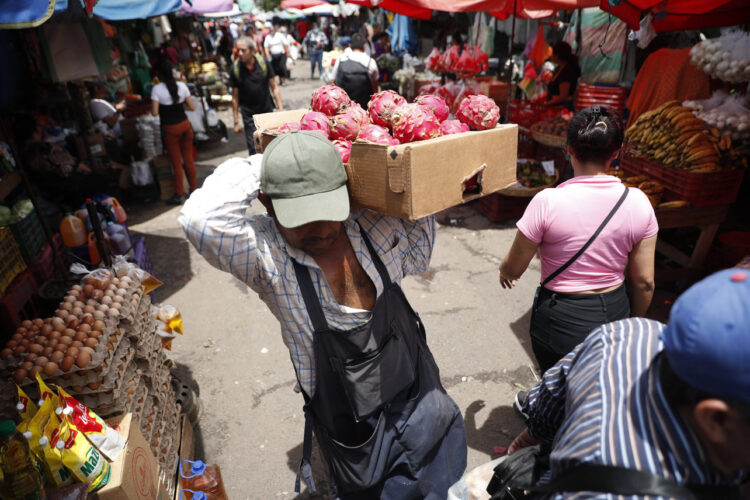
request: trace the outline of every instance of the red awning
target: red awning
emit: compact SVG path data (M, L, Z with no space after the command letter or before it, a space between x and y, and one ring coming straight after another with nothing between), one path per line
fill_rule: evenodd
M528 6L528 0L506 0L505 5L501 8L489 12L492 16L498 19L503 20L507 19L515 13L518 18L529 19L537 19L551 17L554 13L555 9L545 5L546 0L536 0L536 4L533 9Z
M360 5L366 7L379 7L385 10L410 17L425 20L429 20L432 15L432 9L413 5L402 0L384 0L380 1L376 0L345 0L349 3Z
M449 12L488 11L498 10L503 8L507 0L399 0L398 3L411 5L416 7Z
M750 23L750 3L746 0L622 0L618 6L610 6L608 0L600 0L600 9L609 11L627 23L630 28L638 30L640 19L645 12L650 11L653 17L652 26L656 32L686 30L737 25Z
M299 9L303 9L320 5L327 4L327 2L323 0L282 0L279 8L285 9L292 8Z

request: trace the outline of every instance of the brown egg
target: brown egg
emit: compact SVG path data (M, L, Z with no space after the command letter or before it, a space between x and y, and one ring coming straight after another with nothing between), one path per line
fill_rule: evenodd
M114 349L114 344L113 346L112 342L109 342L107 345L108 350L113 351Z
M57 363L59 363L65 356L64 352L58 351L54 351L49 357L50 361Z
M97 310L93 313L94 318L97 320L101 320L105 318L105 316L104 312Z
M111 308L116 308L114 309L120 310L123 306L123 304L118 302L116 302L111 305Z
M83 342L78 340L74 340L71 344L70 347L75 347L80 348L84 346Z
M91 337L93 338L87 338L85 341L85 346L92 348L94 348L97 344L98 346L98 340L99 339Z
M77 357L80 351L81 350L77 347L70 346L65 352L65 356Z
M26 353L26 347L22 345L17 345L13 350L13 351L16 356L20 356Z
M24 360L33 362L38 356L38 354L33 353L29 353L25 356Z
M28 350L28 346L32 343L27 339L25 338L20 341L19 342L19 346L23 346L24 347Z
M93 382L88 384L88 388L92 390L95 390L99 388L101 384L101 382Z
M125 296L127 292L125 288L118 288L118 289L115 293L116 296L120 296L121 297Z
M35 379L37 374L41 373L43 368L40 366L36 365L30 369L29 372L29 378L34 379Z
M12 356L13 354L13 350L10 348L7 347L1 350L0 353L0 357L3 357L1 358L6 359Z
M91 325L94 323L95 319L93 314L89 313L85 313L83 317L82 318L82 323L86 324Z
M64 321L67 317L69 314L69 312L63 309L57 309L59 310L55 311L55 316L63 320Z
M59 308L58 311L71 311L73 307L72 303L66 302L62 302L64 303L61 303Z
M53 318L49 317L50 318L45 318L43 322L45 323L43 324L52 324Z
M97 373L101 373L103 370L103 366L99 366L93 369L93 371Z
M71 304L76 301L76 297L75 295L71 295L69 294L64 297L63 301L67 303L71 303Z
M83 386L79 386L75 385L77 386L72 386L73 391L76 392L82 392L84 390Z
M40 318L35 318L32 322L35 326L40 327L44 324L44 321Z
M22 368L28 371L29 370L34 366L34 363L31 361L23 361L25 362L21 363L21 368Z
M85 307L84 305L83 312L84 314L88 313L89 314L93 313L95 311L95 307L91 305L86 305Z
M91 325L85 323L80 325L79 324L78 331L87 334L91 331L92 331Z
M42 335L49 337L52 332L54 331L51 325L47 324L43 324L41 327L40 331Z
M67 327L64 322L53 325L55 326L54 327L54 330L61 333L65 331Z
M72 328L76 328L80 323L80 322L79 318L83 315L82 309L78 308L75 308L71 315L67 317L67 321L68 326Z
M37 354L41 352L44 348L42 345L35 343L29 345L29 352Z
M64 371L69 371L75 363L75 358L71 356L65 356L61 362L60 363L60 368Z
M49 346L47 346L41 351L40 355L43 356L47 356L51 355L52 352L54 352L54 348Z
M114 318L118 317L120 313L119 309L113 308L112 308L107 311L107 315Z
M80 291L82 290L82 287L80 285L76 284L71 287L71 290Z
M121 296L117 296L113 297L113 302L118 303L122 303L124 302L124 298Z
M79 370L78 373L80 376L85 377L86 377L89 372L87 371L89 370Z
M69 345L71 344L73 340L70 336L65 335L61 337L60 338L60 343L67 345Z
M11 338L12 341L18 342L24 338L24 337L23 333L15 333Z
M96 310L102 312L106 314L109 308L109 306L104 304L99 304L96 308Z
M50 333L49 339L52 340L59 340L59 339L62 335L62 333L58 331L54 330Z
M44 366L43 370L45 375L50 376L54 375L57 371L58 367L57 363L51 361L47 363Z
M106 296L102 297L101 302L104 305L111 305L113 302L112 297L104 295Z
M83 308L85 305L85 303L81 300L77 300L73 305L73 307Z
M99 339L100 336L101 338L102 332L97 330L92 330L89 334L89 338L94 338Z
M63 336L67 336L72 338L74 337L76 332L74 329L70 328L66 328L63 333Z
M47 357L43 356L38 356L34 361L34 365L43 367L49 360Z
M59 338L55 338L53 339L49 339L46 345L48 347L54 348L55 347L59 344Z
M83 294L88 297L90 296L94 289L93 285L89 284L87 284L83 286Z
M59 324L64 325L64 321L61 319L57 317L53 317L51 320L52 325L55 326Z
M25 328L30 328L33 324L34 323L30 320L24 320L21 324L22 327Z
M19 341L15 340L11 340L7 342L6 347L12 349L19 345ZM22 340L21 338L20 340Z
M104 293L103 290L99 289L94 289L91 294L91 298L97 301L99 301L104 297Z
M85 368L89 364L91 360L91 356L88 352L82 351L80 351L76 359L76 365L80 368Z
M21 368L14 370L13 378L16 383L16 384L20 385L26 378L28 374L28 370Z
M103 331L106 326L107 325L103 322L105 321L98 320L93 323L92 328L94 330Z
M74 332L73 337L76 341L84 341L88 336L86 332L80 331L76 331L78 332Z
M32 344L34 340L35 340L39 333L33 330L29 330L24 336L24 338L30 341L31 341Z
M90 298L86 301L86 305L90 305L96 307L100 303L95 300Z

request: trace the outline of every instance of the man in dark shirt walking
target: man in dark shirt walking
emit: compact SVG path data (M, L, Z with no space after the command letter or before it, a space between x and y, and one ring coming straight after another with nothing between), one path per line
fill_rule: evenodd
M283 105L279 88L276 82L274 70L258 51L256 43L250 37L240 37L236 43L238 58L234 63L230 72L230 85L232 89L232 104L235 132L240 133L244 128L249 154L253 156L256 152L253 139L253 134L256 130L252 115L273 111L275 98L276 108L283 111ZM242 124L239 123L240 111L242 118Z

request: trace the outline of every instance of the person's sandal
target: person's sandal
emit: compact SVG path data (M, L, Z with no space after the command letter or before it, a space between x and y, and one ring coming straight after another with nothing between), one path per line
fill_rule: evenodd
M174 194L171 198L167 199L165 203L168 205L176 206L178 205L182 205L185 200L185 196L181 195Z

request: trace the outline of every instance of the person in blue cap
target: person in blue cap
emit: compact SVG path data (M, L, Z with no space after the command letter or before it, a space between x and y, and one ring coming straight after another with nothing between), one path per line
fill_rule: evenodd
M750 472L750 271L736 268L719 271L694 285L675 301L668 325L644 318L628 318L595 329L586 340L545 373L542 380L531 391L524 408L529 413L528 427L510 444L508 461L523 448L539 444L551 451L547 472L542 474L530 498L566 498L580 492L599 492L595 498L615 498L618 494L638 498L649 496L677 498L739 498L738 486Z
M467 447L463 420L459 408L442 387L437 366L429 349L425 329L399 285L404 276L423 272L428 268L436 233L435 216L409 221L361 209L350 211L346 170L333 144L313 131L292 131L273 140L262 154L222 163L183 207L180 221L191 243L212 265L231 273L255 291L278 319L304 399L305 425L303 451L296 488L304 477L310 493L316 492L310 463L313 431L330 471L336 498L358 500L381 499L444 499L451 484L460 478L466 465ZM251 214L256 199L266 208L267 214Z

